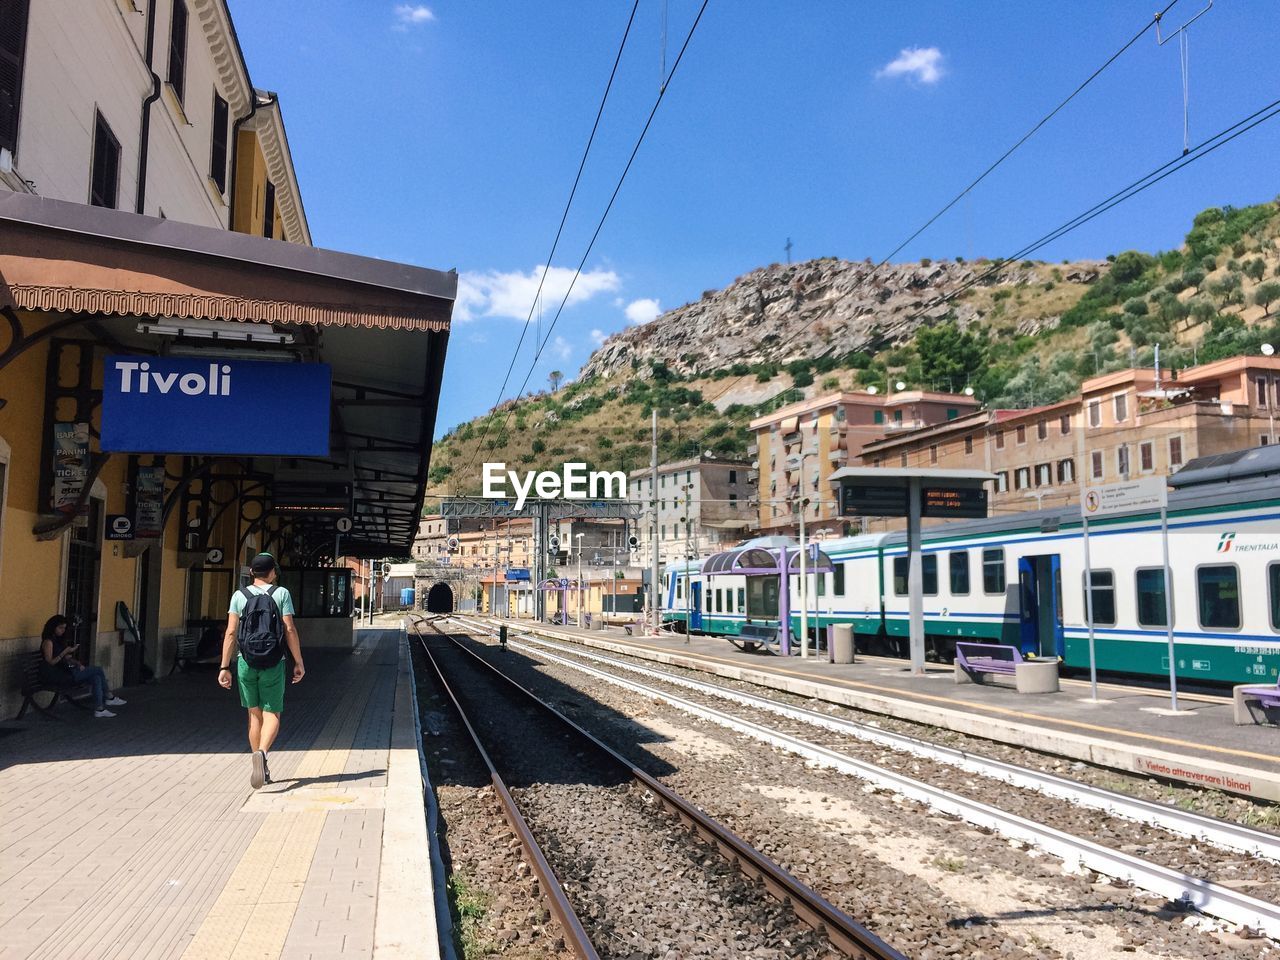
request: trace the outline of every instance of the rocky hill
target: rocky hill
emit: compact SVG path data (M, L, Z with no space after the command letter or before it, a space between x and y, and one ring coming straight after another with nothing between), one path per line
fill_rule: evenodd
M446 433L433 449L429 495L475 494L480 488L479 464L493 459L540 469L579 459L595 468L631 470L648 465L651 410L659 415L659 456L666 461L710 451L721 457L746 456L752 418L783 403L836 390L857 390L901 379L912 388L959 390L968 386L987 407L1026 407L1058 401L1078 389L1082 379L1133 365L1150 365L1155 344L1167 369L1258 350L1263 342L1280 343L1280 206L1273 202L1238 208L1210 208L1197 216L1180 249L1150 254L1131 250L1097 261L1056 264L1028 261L1002 265L994 275L974 283L994 266L987 260L908 263L874 269L872 264L831 258L758 269L646 324L608 337L569 386L512 400Z
M583 367L580 379L607 377L624 368L648 369L659 361L683 376L712 371L738 363L785 363L798 359L858 351L872 353L909 341L919 329L954 316L961 330L984 317L982 298L975 296L954 305L945 301L989 270L989 262L928 261L875 267L870 261L856 262L827 258L795 264L776 264L750 272L724 289L705 292L700 300L665 313L648 324L623 330L608 338ZM1047 282L1068 288L1032 315L1017 333L1035 334L1058 323L1053 309L1069 307L1106 268L1106 262L1083 262L1054 267L1028 262L1006 268L998 277L983 282L976 290L1016 289Z

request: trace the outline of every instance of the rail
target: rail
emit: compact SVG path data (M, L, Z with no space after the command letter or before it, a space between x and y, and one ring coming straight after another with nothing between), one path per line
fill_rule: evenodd
M435 629L434 620L411 617L410 622L427 658L443 689L453 704L477 751L489 772L491 781L506 818L523 846L529 862L538 879L552 913L556 916L563 933L566 946L579 960L600 960L597 953L553 870L538 844L505 783L500 776L479 736L432 654L419 628L423 622Z
M455 645L493 673L628 770L635 780L654 795L666 808L719 850L745 874L760 881L772 896L790 905L801 920L825 934L836 948L856 960L906 960L906 956L893 948L765 855L751 846L726 827L702 812L585 729L462 644L449 637ZM485 762L493 769L485 753Z
M1117 851L985 804L761 725L540 650L526 648L544 658L649 697L663 700L685 711L782 748L820 764L845 772L967 821L1037 847L1072 864L1080 864L1206 913L1260 931L1271 938L1280 938L1280 905L1267 903L1227 887ZM1039 784L1041 788L1055 788L1059 796L1231 848L1280 860L1280 843L1273 835L1209 817L1063 780L1049 775L880 731L870 737L855 724L717 687L713 694L759 707L890 746L896 741L911 752L980 772L1022 785ZM711 686L574 650L574 656L605 661L632 672L649 673L676 685L699 689ZM534 644L553 646L525 634Z

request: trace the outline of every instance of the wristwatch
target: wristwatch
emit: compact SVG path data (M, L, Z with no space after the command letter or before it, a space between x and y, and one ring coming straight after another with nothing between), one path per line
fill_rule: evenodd
M221 667L220 667L218 672L220 673L224 671L226 671L230 672L231 668L228 666L223 666Z

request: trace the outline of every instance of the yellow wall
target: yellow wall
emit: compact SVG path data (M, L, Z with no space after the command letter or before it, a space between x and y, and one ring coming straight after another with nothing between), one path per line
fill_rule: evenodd
M264 210L266 187L268 180L267 166L256 133L242 130L238 135L238 144L236 160L236 199L232 229L244 233L260 236L264 235L263 226L267 212ZM278 203L270 213L274 226L273 236L277 239L284 239L284 228Z

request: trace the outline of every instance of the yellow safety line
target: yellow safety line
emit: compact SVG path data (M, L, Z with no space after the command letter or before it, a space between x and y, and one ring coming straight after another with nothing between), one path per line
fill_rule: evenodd
M268 814L183 955L183 960L273 960L280 956L295 915L327 814L323 811ZM354 737L373 684L375 671L366 670L361 680L349 688L339 708L332 712L290 779L307 779L341 774L345 770Z
M943 704L953 709L969 708L1022 719L1072 727L1124 737L1151 741L1167 745L1257 760L1272 764L1277 763L1277 757L1272 755L1114 728L1086 722L1045 716L1009 708L968 701L963 702L921 692L909 691L912 700L928 700ZM781 673L818 684L838 685L889 694L901 699L905 692L899 688L889 687L863 681L849 680L837 677L815 677L810 674L781 667L771 667L765 670L708 654L686 651L671 651L666 648L630 641L616 640L610 637L609 642L651 651L658 651L705 660L741 669L759 669L763 672ZM1155 696L1149 691L1142 691L1147 695Z

